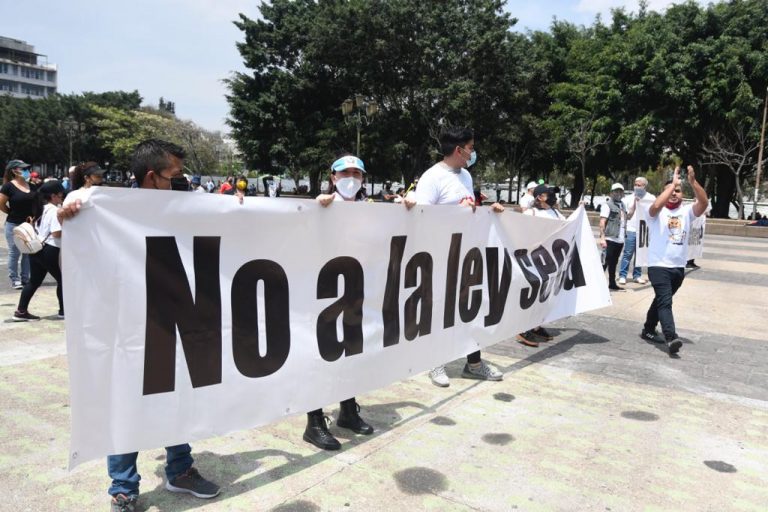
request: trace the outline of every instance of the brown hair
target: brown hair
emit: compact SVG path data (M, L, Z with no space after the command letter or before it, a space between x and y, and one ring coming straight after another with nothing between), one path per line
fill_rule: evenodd
M94 166L98 166L98 163L94 161L89 161L80 164L76 166L72 174L72 190L76 190L83 187L85 183L85 176L84 171Z

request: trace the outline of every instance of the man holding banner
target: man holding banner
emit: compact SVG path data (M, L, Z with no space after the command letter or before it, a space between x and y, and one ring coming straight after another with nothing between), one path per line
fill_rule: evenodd
M633 267L632 280L638 284L647 284L646 280L642 278L642 265L639 265L635 257L636 249L636 241L639 224L639 211L641 201L650 204L656 199L655 195L648 193L646 189L648 182L645 177L640 176L635 179L634 184L634 194L624 197L622 200L628 212L628 219L626 229L626 237L623 254L620 266L618 285L626 285L630 263Z
M666 345L671 356L677 354L683 343L677 336L672 309L672 299L684 280L686 263L688 259L688 248L692 226L696 219L705 213L709 202L705 191L696 180L694 169L690 164L687 168L687 179L693 189L696 200L693 204L684 205L679 166L675 169L673 178L649 208L648 217L649 246L648 251L648 274L654 289L655 297L647 313L647 317L641 335L645 339L656 341L656 326L660 321Z
M135 148L131 164L131 172L135 175L139 188L165 190L189 190L189 185L182 171L185 154L183 149L175 144L155 139L151 139L142 142ZM166 489L173 492L188 493L200 498L213 498L221 492L218 486L202 477L194 467L190 444L185 443L166 447ZM139 483L141 479L137 469L137 452L107 456L108 473L112 480L108 493L112 496L111 512L131 512L135 510L139 492ZM69 218L76 214L81 205L80 200L72 200L64 205L59 214L60 219Z
M415 204L432 205L449 205L470 206L474 211L476 207L472 177L467 169L475 164L477 157L474 148L474 132L468 128L452 128L444 131L439 138L443 160L430 168L422 175L414 197L406 197L404 201L406 208L411 209ZM481 359L481 352L478 350L467 355L467 361L462 373L463 377L483 380L500 381L504 376ZM443 365L433 368L429 373L431 381L438 387L447 387L451 384ZM490 208L496 212L502 212L504 207L495 202Z

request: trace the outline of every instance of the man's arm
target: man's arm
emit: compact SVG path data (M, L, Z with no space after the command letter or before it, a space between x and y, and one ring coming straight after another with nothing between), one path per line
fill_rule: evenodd
M695 201L692 208L694 215L698 217L705 213L709 202L706 192L695 178L695 172L693 166L687 166L687 173L688 181L692 188L695 196Z
M601 205L600 210L599 229L600 233L599 240L600 246L603 248L607 247L607 242L605 238L605 230L607 223L607 216L603 216L603 207L606 205Z
M629 209L628 208L627 216L627 220L631 220L633 217L635 213L639 199L637 196L633 196L634 198Z

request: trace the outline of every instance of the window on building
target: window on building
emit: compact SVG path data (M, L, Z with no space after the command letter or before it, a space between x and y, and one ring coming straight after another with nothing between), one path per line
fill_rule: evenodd
M9 68L8 64L4 63L0 63L0 74L8 74L9 72Z

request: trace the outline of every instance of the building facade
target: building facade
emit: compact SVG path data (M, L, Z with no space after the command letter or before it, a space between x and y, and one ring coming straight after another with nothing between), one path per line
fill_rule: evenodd
M57 89L57 66L48 64L46 56L36 53L33 46L23 41L0 36L0 95L7 94L19 98L43 98L55 93Z

